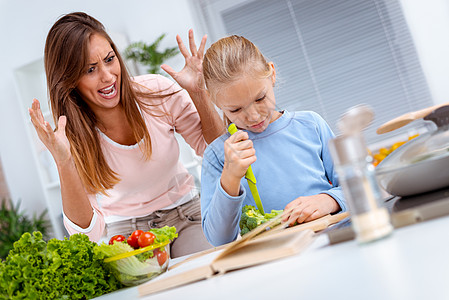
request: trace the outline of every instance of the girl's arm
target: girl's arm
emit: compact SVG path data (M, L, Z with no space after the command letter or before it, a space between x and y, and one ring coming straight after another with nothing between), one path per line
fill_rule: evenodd
M234 197L239 195L241 186L240 183L250 165L256 161L255 150L252 142L249 138L247 133L243 131L237 131L235 134L230 136L224 143L224 152L225 160L223 169L221 174L220 181L221 186L226 193Z
M239 233L239 222L241 214L242 204L246 196L245 188L241 185L241 181L250 165L255 162L256 159L252 141L248 139L248 134L243 131L238 131L224 141L227 136L220 137L216 142L208 147L204 155L202 169L201 188L202 225L204 233L211 244L215 245L219 245L230 242L236 239ZM216 151L222 154L218 156L213 148L217 143L222 151ZM219 159L224 156L224 162Z
M300 223L304 222L308 222L331 213L335 213L341 211L346 211L346 204L341 186L340 186L328 145L330 140L335 137L333 132L323 118L314 112L312 115L317 125L322 145L321 158L326 174L327 178L331 183L328 190L324 190L320 193L315 195L300 197L287 204L285 211L293 209L290 215L286 214L283 217L283 221L292 225L296 222Z
M335 135L327 123L322 117L317 114L314 114L315 118L320 129L320 134L323 146L322 149L322 159L323 163L326 173L327 177L332 184L331 188L326 191L321 192L333 198L337 202L338 206L338 210L333 212L343 211L343 212L347 210L346 203L341 186L340 186L338 178L336 171L330 152L329 147L329 143L331 139L335 138Z
M300 197L288 203L284 209L285 212L282 220L292 226L297 222L298 223L308 222L324 216L328 214L334 213L340 210L339 206L335 199L327 194L323 193L318 195L306 196Z
M223 164L218 158L215 152L210 147L205 151L202 165L201 188L201 201L202 227L206 237L212 245L217 246L234 241L239 236L239 222L241 214L242 203L246 196L245 189L240 185L239 194L234 197L225 192L221 185L220 180L223 168Z

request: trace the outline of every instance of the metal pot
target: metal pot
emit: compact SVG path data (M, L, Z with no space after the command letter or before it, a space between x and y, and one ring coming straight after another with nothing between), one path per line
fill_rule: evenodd
M379 185L391 195L400 196L408 196L427 192L449 186L449 106L444 106L437 109L423 119L433 121L437 126L436 130L421 135L398 148L384 159L376 168L376 175Z

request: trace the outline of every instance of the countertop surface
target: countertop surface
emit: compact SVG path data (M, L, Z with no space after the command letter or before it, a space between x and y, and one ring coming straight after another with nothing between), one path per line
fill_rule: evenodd
M261 299L351 299L449 299L449 239L447 233L449 226L449 216L447 216L393 230L392 235L372 243L361 245L353 240L329 246L326 234L319 235L307 250L300 254L276 261L232 272L155 294L139 298L137 287L127 288L96 298L100 300L147 299L230 299L234 298Z

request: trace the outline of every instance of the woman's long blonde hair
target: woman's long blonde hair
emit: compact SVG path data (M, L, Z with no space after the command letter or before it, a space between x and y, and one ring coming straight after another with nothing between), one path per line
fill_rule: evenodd
M99 121L96 116L79 94L76 89L79 80L84 73L85 67L88 63L88 40L94 34L98 34L107 39L120 63L121 71L120 103L123 107L126 118L130 125L136 142L143 140L139 145L145 159L149 160L151 156L151 139L143 117L140 112L139 108L147 110L149 106L142 101L142 97L151 98L162 98L175 93L163 95L159 91L152 93L145 92L141 88L137 88L130 78L129 74L117 48L105 30L104 26L94 18L82 12L75 12L63 16L53 25L48 34L46 41L44 58L50 104L55 124L61 115L67 116L66 134L69 141L74 162L84 186L89 193L104 193L120 181L118 174L113 171L107 163L101 148L99 136L96 128Z
M272 69L266 59L257 46L247 39L241 36L233 35L220 39L211 45L205 54L203 62L203 72L206 86L213 101L220 88L226 85L237 81L246 75L253 76L260 78L266 78L272 75ZM223 114L225 125L229 125L229 119Z

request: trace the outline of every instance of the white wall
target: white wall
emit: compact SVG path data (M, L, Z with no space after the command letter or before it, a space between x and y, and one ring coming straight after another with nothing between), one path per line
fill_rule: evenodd
M435 104L449 102L449 0L401 0L403 11L413 37L415 44Z
M67 0L61 1L41 0L37 1L31 0L0 0L0 60L1 64L0 79L0 155L11 196L14 202L21 199L22 205L29 213L35 211L40 213L44 208L43 192L39 183L37 171L29 145L22 117L23 112L18 103L18 96L16 92L13 71L18 68L42 57L47 33L51 26L61 15L75 11L83 11L93 16L102 22L109 31L125 33L131 42L142 40L148 42L152 42L162 33L167 33L166 38L162 41L161 48L177 46L175 37L178 33L186 42L188 29L193 27L198 43L204 33L197 20L194 20L188 0L167 0L161 1L151 0L129 0L125 1L113 0ZM183 57L179 55L167 62L177 71L183 66Z

